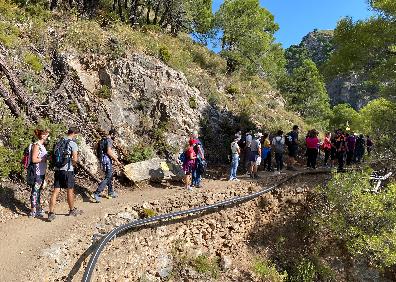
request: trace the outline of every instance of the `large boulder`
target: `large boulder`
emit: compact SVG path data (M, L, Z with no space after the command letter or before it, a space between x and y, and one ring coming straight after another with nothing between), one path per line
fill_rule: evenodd
M152 159L127 165L124 168L124 173L127 178L132 181L136 183L141 181L148 180L155 182L160 182L163 180L181 180L184 175L180 165L158 158L154 158Z

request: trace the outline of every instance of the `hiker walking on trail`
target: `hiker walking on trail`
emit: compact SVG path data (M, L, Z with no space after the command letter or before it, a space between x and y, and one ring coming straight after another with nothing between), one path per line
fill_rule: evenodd
M323 151L325 156L324 157L324 166L327 167L329 166L328 163L331 152L332 147L331 140L331 134L330 132L326 132L325 135L324 140L321 146L322 151Z
M115 139L116 135L115 129L111 129L106 137L102 138L99 142L97 150L97 154L103 171L105 172L105 176L104 180L100 183L95 192L90 195L96 202L100 202L101 200L100 194L102 193L107 185L108 189L108 198L115 198L119 195L114 191L112 182L113 180L113 162L118 165L122 165L121 164L118 159L113 150L113 143Z
M55 174L54 177L54 190L51 197L49 207L48 220L52 222L55 218L54 208L61 188L66 189L67 191L67 200L69 208L69 216L75 216L79 215L83 212L74 207L75 196L74 193L75 178L74 173L74 167L77 163L78 159L78 147L75 139L79 133L78 128L70 128L67 133L67 136L58 141L54 148L54 154L53 158Z
M255 139L252 140L250 147L251 152L250 153L250 163L251 161L250 169L251 167L250 173L250 177L253 178L258 178L257 171L258 166L260 161L261 161L261 144L260 140L262 136L262 133L256 133L255 135Z
M337 134L335 141L335 145L337 153L338 166L338 170L339 172L343 172L344 170L344 160L345 154L347 150L347 145L345 137L341 130L339 130L338 129Z
M290 170L295 170L297 169L293 166L295 165L298 152L298 143L299 127L296 125L294 125L291 132L289 132L286 136L285 141L288 148L288 154L287 169Z
M29 165L28 170L31 170L34 179L31 179L31 194L30 198L31 208L30 217L44 217L43 211L41 207L41 192L44 185L47 166L48 153L45 147L45 143L49 136L49 130L35 129L34 133L38 140L34 143L29 146Z
M356 140L356 138L354 134L352 132L351 134L347 134L346 138L347 146L347 152L346 165L348 165L352 164L355 152Z
M281 130L279 130L274 138L273 137L272 143L273 149L275 152L276 169L275 174L280 174L283 168L283 155L284 151L285 139L283 135L283 131Z
M262 153L261 155L263 163L264 169L264 170L271 171L272 171L272 167L271 148L271 144L268 133L264 133L263 138L264 139L263 144Z
M355 157L355 161L358 163L362 163L360 162L364 159L363 158L365 151L366 142L363 134L360 134L356 140Z
M195 167L192 173L192 186L199 188L203 187L201 185L202 175L204 171L206 166L206 162L202 143L199 139L198 131L194 131L194 132L190 138L196 141L196 145L194 148L197 157L196 160Z
M190 191L192 190L191 183L191 177L192 173L195 168L195 162L197 157L196 155L195 148L196 144L197 144L195 139L190 139L189 141L189 145L186 151L185 152L185 159L183 163L183 170L185 174L185 188Z
M239 179L237 179L237 168L238 170L240 151L241 153L238 143L240 140L240 136L236 134L234 138L234 140L231 144L231 151L232 155L231 162L231 170L229 180L232 181L239 181Z
M316 165L318 153L319 141L318 137L318 132L314 129L309 132L307 139L306 137L307 157L307 168L309 168L316 169Z

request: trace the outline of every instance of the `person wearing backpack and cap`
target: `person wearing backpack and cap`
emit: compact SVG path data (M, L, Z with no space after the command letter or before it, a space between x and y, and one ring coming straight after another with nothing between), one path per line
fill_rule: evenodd
M45 217L41 208L41 192L43 188L45 181L45 177L47 168L47 164L48 154L46 149L45 144L49 136L49 129L35 129L34 133L38 140L30 146L29 163L29 169L33 170L34 180L31 186L31 194L30 198L31 208L30 217Z
M298 153L298 143L299 127L298 125L294 125L291 132L288 133L285 138L285 141L288 148L288 152L287 169L293 171L297 170L294 166L296 162L296 160Z
M250 168L250 177L253 178L258 178L257 172L258 162L257 164L258 158L261 158L261 142L260 142L262 135L263 134L259 132L255 134L255 138L252 141L250 147L250 163L251 161Z
M279 129L276 135L273 139L272 142L272 146L274 147L275 155L276 167L276 171L273 173L276 175L281 174L281 172L283 168L283 155L284 151L285 139L283 135L283 131Z
M50 201L49 206L48 221L52 221L56 218L54 211L56 202L61 188L66 189L67 191L67 200L69 208L69 216L76 216L82 214L82 211L74 207L75 196L74 193L75 178L74 173L74 167L77 163L78 159L78 147L75 139L79 133L79 129L72 127L67 131L67 136L61 139L54 147L54 164L55 168L54 183L54 189Z
M114 191L112 183L113 179L113 162L118 165L121 164L118 159L113 150L113 143L115 139L116 135L115 129L111 129L106 137L102 138L99 143L98 148L98 154L99 160L101 164L102 169L105 173L105 177L103 181L99 185L94 193L91 194L91 196L98 204L101 200L100 194L104 191L107 185L108 189L108 194L107 198L115 198L119 195Z

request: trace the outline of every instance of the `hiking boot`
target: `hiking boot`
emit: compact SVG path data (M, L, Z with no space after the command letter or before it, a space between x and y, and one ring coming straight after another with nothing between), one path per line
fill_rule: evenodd
M101 199L99 194L95 193L91 193L90 195L92 199L93 198L96 203L100 203Z
M115 192L113 192L109 193L106 197L108 199L117 198L118 196L119 195Z
M54 213L53 212L49 212L48 215L48 220L49 222L53 221L56 217Z
M77 216L82 214L84 212L81 210L76 209L78 208L74 208L71 210L69 210L69 214L67 215L72 216Z
M36 214L36 218L37 217L43 218L44 216L44 211L42 209L38 209L40 210L36 211L35 216Z

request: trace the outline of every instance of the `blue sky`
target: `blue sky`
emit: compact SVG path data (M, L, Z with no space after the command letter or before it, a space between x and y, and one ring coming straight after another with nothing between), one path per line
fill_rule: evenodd
M345 16L350 16L355 20L367 18L372 14L366 0L260 0L261 5L267 9L275 16L275 21L279 24L280 29L276 34L277 42L282 43L283 47L286 48L293 44L299 44L303 36L315 29L334 29L338 21ZM213 0L213 7L216 11L224 0Z

